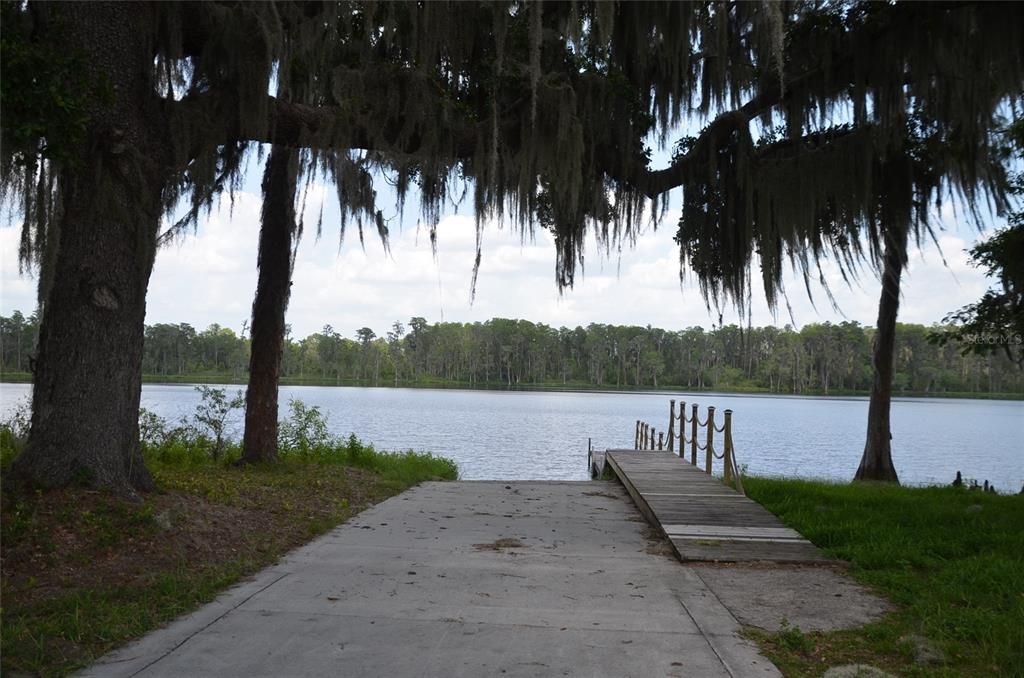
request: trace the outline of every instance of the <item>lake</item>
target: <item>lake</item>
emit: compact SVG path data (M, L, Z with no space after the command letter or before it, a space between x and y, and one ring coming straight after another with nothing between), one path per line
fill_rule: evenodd
M586 479L587 438L597 448L632 447L636 419L648 421L659 430L667 429L669 397L700 404L702 418L710 404L720 413L731 407L738 463L752 474L793 476L849 480L856 470L863 449L868 402L866 398L840 398L668 393L523 392L296 386L281 387L282 414L293 397L325 412L332 432L345 436L352 432L381 449L424 450L455 459L464 479ZM965 478L988 479L1002 491L1018 491L1024 483L1024 401L999 401L907 398L893 401L893 456L903 484L949 483L960 469ZM172 421L191 415L200 397L189 385L145 384L141 405ZM1 384L0 389L0 416L4 416L31 392L28 384ZM240 437L241 413L233 419L234 436Z

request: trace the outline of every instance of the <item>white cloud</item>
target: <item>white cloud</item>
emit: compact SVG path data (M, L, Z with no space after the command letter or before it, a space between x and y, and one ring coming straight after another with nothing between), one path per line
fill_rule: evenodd
M27 315L36 307L36 283L34 277L27 275L23 276L19 274L18 257L18 248L20 237L20 226L9 225L0 228L0 313L8 315L15 310L20 310Z
M168 322L187 322L201 329L214 322L238 330L250 314L257 274L256 267L259 229L260 197L250 193L240 192L235 195L233 209L226 200L200 227L195 236L187 236L162 248L158 253L147 297L147 323Z
M360 246L355 226L351 223L342 248L338 248L337 207L332 190L320 185L311 188L304 213L308 231L300 245L288 317L295 336L305 336L328 324L349 337L365 325L382 334L392 322L418 315L433 321L481 322L495 316L522 318L555 326L600 323L651 325L674 329L717 322L717 314L709 314L692 278L680 287L677 245L672 241L675 214L668 214L658 232L647 228L633 247L613 248L608 257L591 238L586 251L586 269L577 276L575 288L558 295L554 280L555 253L552 237L542 230L524 239L513 227L488 224L483 235L483 254L474 305L470 303L470 286L476 239L473 216L449 214L438 226L438 256L432 254L426 228L411 221L416 206L410 201L405 227L392 226L390 256L385 254L372 225L366 231L365 252ZM201 224L198 233L160 251L150 285L147 322L187 322L201 328L215 322L238 329L248 317L255 288L260 196L252 178L246 192L237 193L231 216L226 204ZM972 229L953 230L958 219L944 211L941 220L952 228L938 238L948 265L947 269L931 241L912 252L903 290L901 321L932 324L954 309L979 298L987 284L981 273L969 265L964 251L978 235ZM785 283L796 324L851 319L870 326L875 320L880 283L870 271L865 271L858 285L848 289L834 264L826 262L822 268L843 314L833 311L825 293L813 285L817 309L807 299L802 280L787 274ZM17 227L0 228L0 312L29 311L35 306L35 280L17 275ZM759 279L754 277L752 320L755 325L791 322L784 304L774 318L765 305ZM313 231L323 201L323 236L318 242ZM724 322L739 322L735 312L725 312Z

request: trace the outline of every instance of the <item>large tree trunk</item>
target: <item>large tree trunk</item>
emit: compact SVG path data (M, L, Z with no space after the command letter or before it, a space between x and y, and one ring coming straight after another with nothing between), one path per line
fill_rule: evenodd
M276 146L271 149L263 180L263 207L258 259L258 281L252 316L250 370L247 394L242 463L271 462L278 458L278 391L285 331L285 315L290 295L292 264L291 259L292 245L296 227L296 216L294 206L297 175L297 153L291 149Z
M883 275L873 359L874 376L869 405L866 443L863 455L854 479L898 482L898 477L892 461L890 414L894 362L896 323L899 305L901 275L906 262L906 250L908 239L908 231L906 226L886 235Z
M146 7L137 3L113 4L72 3L53 7L53 13L76 29L67 32L61 48L83 54L86 62L101 73L107 95L98 98L89 114L84 143L75 150L62 175L61 214L51 238L52 253L41 278L44 292L33 391L31 430L25 451L15 460L12 473L44 486L65 486L77 482L127 495L152 489L153 483L140 455L138 428L146 291L154 260L156 239L162 213L161 194L165 179L162 161L167 158L166 134L147 75L153 58L144 45Z

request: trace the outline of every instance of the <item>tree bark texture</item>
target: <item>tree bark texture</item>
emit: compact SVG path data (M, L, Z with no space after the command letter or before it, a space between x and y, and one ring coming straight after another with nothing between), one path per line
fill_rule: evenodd
M75 29L67 32L64 48L80 52L108 94L96 97L85 129L85 138L62 173L61 215L50 238L58 241L51 261L52 281L42 302L30 432L26 448L14 463L13 473L43 486L65 486L76 482L129 495L154 487L141 457L138 430L146 291L154 259L162 208L161 197L166 175L163 162L169 155L165 131L149 78L152 57L143 38L146 6L136 3L72 3L53 7L53 14Z
M285 331L285 315L290 296L293 240L296 228L295 195L297 176L297 152L282 146L273 146L267 162L262 188L264 197L258 257L258 283L252 311L250 369L247 392L242 464L275 461L278 456L278 391Z
M906 261L906 250L909 234L906 226L886 234L883 268L882 285L873 357L874 377L869 403L866 443L860 464L855 476L855 480L866 480L898 482L898 476L892 461L890 416L894 363L896 324L900 298L900 280Z

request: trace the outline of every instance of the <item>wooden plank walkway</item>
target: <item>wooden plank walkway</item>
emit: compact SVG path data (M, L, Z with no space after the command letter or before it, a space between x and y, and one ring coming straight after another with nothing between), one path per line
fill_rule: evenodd
M680 560L727 562L767 561L793 563L836 563L797 532L783 525L776 516L754 501L725 486L721 481L670 452L623 450L606 450L603 460L617 475L645 517L669 539Z

